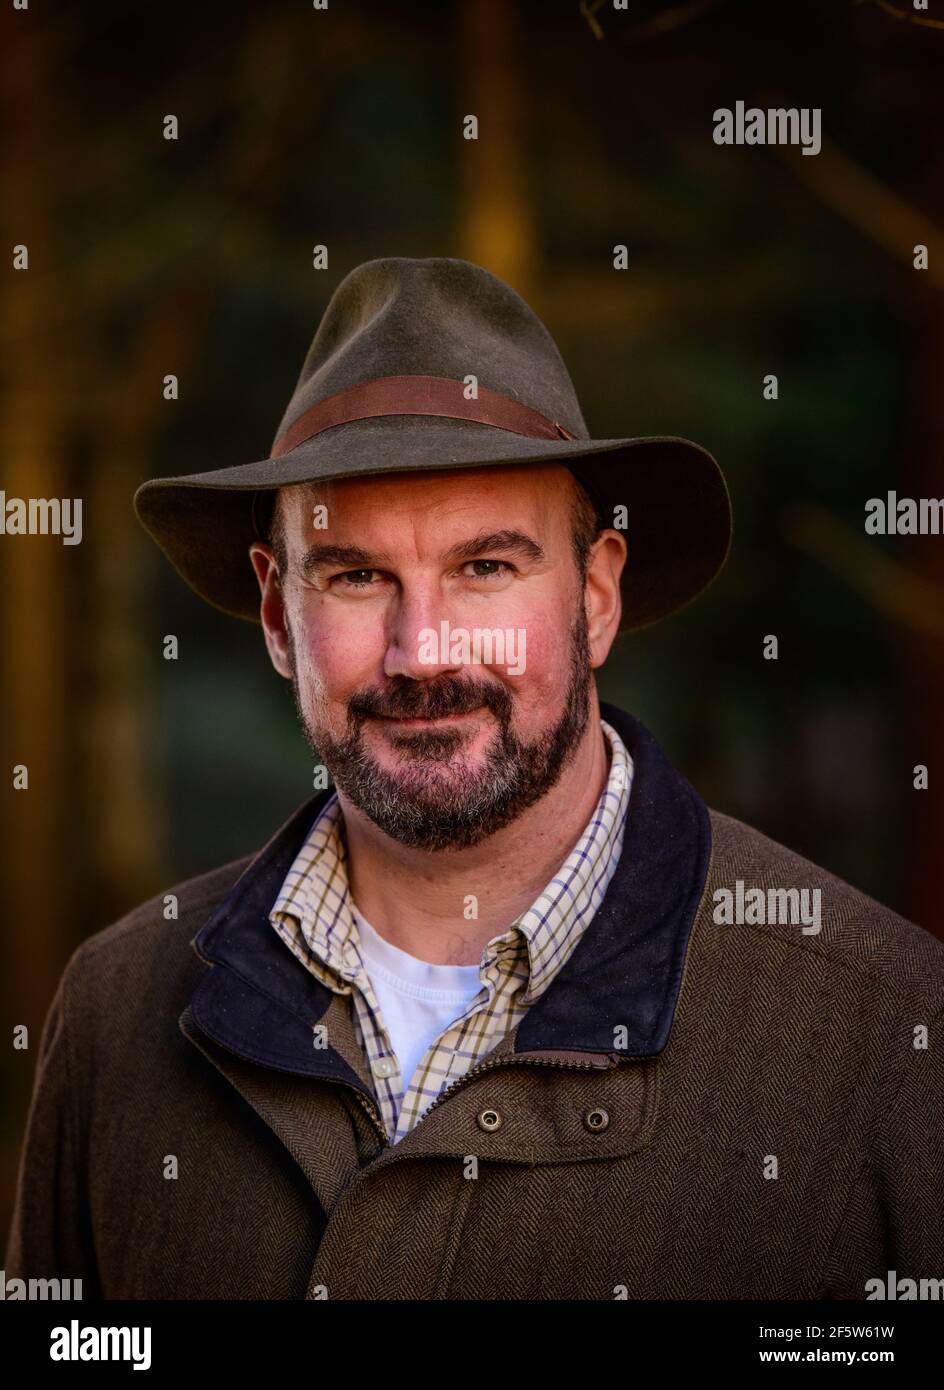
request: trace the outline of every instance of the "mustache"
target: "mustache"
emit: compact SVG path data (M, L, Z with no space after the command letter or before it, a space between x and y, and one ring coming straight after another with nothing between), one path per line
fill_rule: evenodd
M511 695L503 686L483 679L441 676L429 681L415 681L407 677L396 677L384 690L368 689L358 692L348 701L348 715L353 722L377 717L434 719L467 713L485 706L503 722L511 716Z

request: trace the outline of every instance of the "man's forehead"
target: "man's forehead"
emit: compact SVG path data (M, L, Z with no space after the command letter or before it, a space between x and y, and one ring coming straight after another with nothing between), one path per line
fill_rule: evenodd
M511 519L528 519L547 528L565 513L575 490L575 481L567 469L559 465L539 465L527 467L501 466L471 469L413 471L301 484L281 489L283 517L290 516L306 530L317 514L317 529L331 530L354 523L392 524L395 519L408 518L419 523L425 518L443 524L475 517L477 523L485 521L487 512L505 524Z

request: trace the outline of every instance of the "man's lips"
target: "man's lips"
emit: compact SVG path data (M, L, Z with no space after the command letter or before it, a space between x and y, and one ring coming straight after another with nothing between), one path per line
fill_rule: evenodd
M466 712L441 716L436 718L422 717L376 716L377 720L389 724L394 724L417 729L424 728L436 728L469 718L479 712L476 710Z

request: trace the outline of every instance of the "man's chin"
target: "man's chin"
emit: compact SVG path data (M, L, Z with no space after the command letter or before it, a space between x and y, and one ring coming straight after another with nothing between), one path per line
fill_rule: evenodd
M483 773L479 767L460 756L444 757L407 755L393 761L371 759L366 766L369 782L390 797L398 799L405 806L412 805L422 814L449 814L468 802L470 791Z
M390 837L409 847L431 850L470 848L488 837L508 822L509 770L502 765L492 766L488 757L468 759L460 752L449 757L419 756L414 753L389 754L381 760L363 748L360 759L351 764L330 769L338 790Z
M372 721L372 727L366 732L364 743L374 762L386 772L392 774L407 764L424 765L463 764L480 760L474 755L489 741L480 725L465 717L446 720L394 720Z

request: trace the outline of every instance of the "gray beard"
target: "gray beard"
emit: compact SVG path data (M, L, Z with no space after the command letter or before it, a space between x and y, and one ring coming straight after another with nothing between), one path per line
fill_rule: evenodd
M479 677L438 676L424 682L395 676L382 689L364 688L349 699L347 734L339 740L312 726L300 702L294 648L289 634L289 654L296 711L307 740L317 760L324 762L337 788L389 837L408 847L432 851L467 848L479 844L509 824L553 788L578 745L589 720L592 671L585 611L580 603L571 632L569 680L563 711L557 723L531 743L524 743L512 732L513 698L505 685ZM369 717L433 718L462 713L484 706L494 714L498 726L486 752L485 763L475 768L460 753L466 735L456 728L402 733L387 740L399 753L400 772L390 772L377 763L363 741L363 721Z

